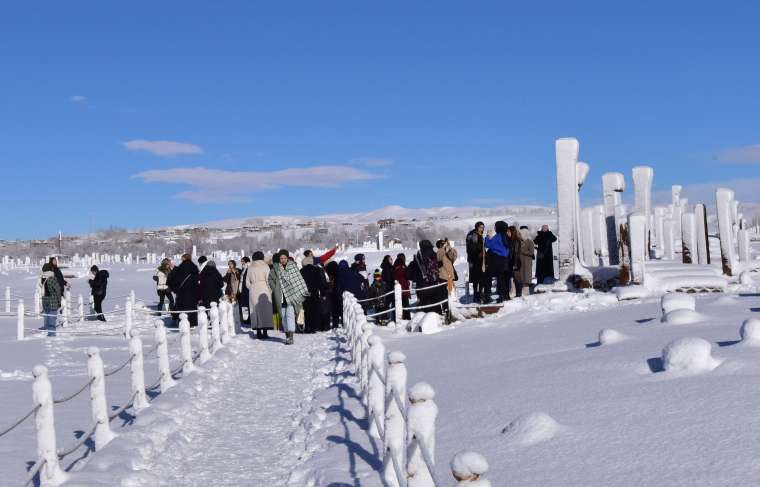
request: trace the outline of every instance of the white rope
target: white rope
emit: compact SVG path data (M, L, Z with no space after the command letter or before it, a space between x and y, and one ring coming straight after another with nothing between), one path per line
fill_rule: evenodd
M366 315L367 318L370 318L385 314L396 311L395 310L395 307L394 307L384 311L372 314Z
M448 283L449 282L445 281L438 284L420 288L414 288L410 289L413 291L417 291L426 290L439 287L446 285L448 285Z
M370 298L363 299L355 301L359 303L372 301L381 299L388 296L393 295L395 291L393 290L392 290L382 295Z
M441 305L448 302L448 298L445 300L439 301L439 302L422 306L420 306L404 307L403 310L411 310L424 309Z

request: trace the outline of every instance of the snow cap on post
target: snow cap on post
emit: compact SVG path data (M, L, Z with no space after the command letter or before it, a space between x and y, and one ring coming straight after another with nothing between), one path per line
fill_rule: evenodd
M414 403L431 400L435 398L435 392L432 386L425 382L419 382L412 386L409 390L409 398L412 403Z
M406 359L406 355L399 351L393 351L388 354L388 363L391 364L405 363Z
M471 451L460 451L451 459L450 466L454 477L457 481L474 480L479 480L481 476L488 472L489 468L488 462L481 454Z

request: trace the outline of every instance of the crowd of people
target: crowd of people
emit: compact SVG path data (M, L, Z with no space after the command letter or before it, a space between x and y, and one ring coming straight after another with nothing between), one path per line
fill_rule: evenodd
M485 234L485 223L476 222L474 229L467 234L466 243L469 272L469 281L473 286L474 301L483 304L492 303L493 283L496 282L496 303L511 299L510 289L514 288L516 297L522 296L525 291L532 294L534 289L533 278L534 258L536 283L554 282L554 271L552 243L557 239L545 224L533 239L527 226L511 226L503 221L497 221L492 229Z
M158 313L168 307L176 327L179 313L186 312L191 326L198 326L197 309L201 306L207 310L223 299L237 305L240 323L248 326L258 339L269 339L268 332L276 328L285 331L285 344L293 344L295 332L314 333L340 326L342 315L342 297L344 292L351 292L375 318L376 323L382 324L393 318L394 286L400 284L404 319L411 319L410 304L413 284L417 299L413 309L448 313L448 292L459 278L455 265L459 254L448 239L420 241L410 263L404 253L385 255L379 267L369 274L364 253L355 255L352 263L333 260L338 247L318 256L310 250L305 251L299 265L286 249L281 250L267 259L261 250L241 258L239 268L236 260L229 260L223 276L214 261L202 255L194 263L191 254L183 254L177 266L169 257L162 260L153 277L158 298ZM473 287L475 303L491 304L495 282L497 303L511 299L510 289L516 297L534 291L534 266L536 283L552 282L554 278L552 244L557 240L546 224L532 238L527 227L511 226L499 220L487 233L483 222L478 222L465 238L469 282ZM63 293L67 285L54 257L42 269L42 301L46 328L54 328ZM106 321L101 305L106 297L109 272L92 265L90 283L96 319Z

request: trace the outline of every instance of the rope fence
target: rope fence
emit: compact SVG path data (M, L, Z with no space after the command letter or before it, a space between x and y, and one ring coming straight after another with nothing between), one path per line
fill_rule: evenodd
M187 314L180 314L179 333L173 338L168 340L163 320L154 320L154 345L147 351L143 351L143 344L138 327L131 327L125 335L128 339L129 356L124 362L108 370L104 366L99 349L93 346L87 349L87 367L89 380L70 394L54 399L47 367L39 364L33 368L32 396L34 407L0 432L1 439L33 417L36 430L38 456L22 486L26 486L35 481L40 485L58 485L67 479L60 461L92 440L92 450L98 452L115 437L109 424L130 409L134 409L134 414L150 406L147 393L159 387L161 395L174 386L178 376L185 377L208 361L215 353L229 343L235 335L235 323L231 303L222 302L218 306L214 302L208 311L201 307L194 312L199 313L199 325L196 329L200 349L193 351L190 325ZM67 403L86 391L90 392L90 413L95 422L69 446L58 450L54 418L56 406ZM106 378L114 376L123 370L130 366L130 395L121 407L109 413L106 392ZM155 383L145 387L144 355L156 353L159 375ZM180 363L175 369L170 368L169 345L178 342L179 346ZM209 327L212 335L211 344L209 338ZM131 316L131 310L127 310L127 316ZM23 316L23 305L19 316ZM210 315L210 325L206 312ZM118 327L123 332L126 327Z
M425 487L444 487L442 481L438 478L435 467L435 430L438 408L434 401L435 391L428 383L420 382L407 389L406 357L403 353L394 351L387 354L381 338L373 333L373 327L369 323L360 302L349 292L343 294L343 330L352 364L359 383L361 400L366 409L369 436L380 443L378 450L382 452L382 468L381 473L385 485L389 487L406 487L410 485ZM459 452L452 461L452 474L461 486L483 479L483 485L489 485L483 476L487 471L487 463L481 455L473 452ZM401 289L397 284L396 291Z

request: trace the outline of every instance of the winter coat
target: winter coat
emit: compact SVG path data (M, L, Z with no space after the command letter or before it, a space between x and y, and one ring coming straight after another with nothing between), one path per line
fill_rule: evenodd
M453 281L457 280L456 272L454 268L454 263L458 256L456 249L447 245L445 245L438 249L436 255L440 267L439 270L439 280L444 281L452 280Z
M53 267L54 276L58 282L61 293L62 295L67 283L64 278L62 272L59 267L55 266L56 267Z
M519 270L521 265L520 257L522 244L521 240L517 239L509 239L508 246L509 250L509 254L507 260L509 266L509 270L516 274Z
M167 285L168 279L169 271L161 268L158 268L154 276L154 280L156 283L156 291L165 291L168 287L168 283Z
M347 261L341 261L338 268L338 272L336 278L336 289L339 296L342 296L343 292L347 291L354 295L358 299L364 299L366 296L366 292L362 276L352 271L349 267Z
M319 264L323 265L327 263L335 254L337 251L337 247L334 247L334 248L319 256L315 256L314 259L314 264Z
M300 271L308 290L310 296L317 298L321 297L327 290L328 286L324 271L320 267L310 264L303 267Z
M403 265L399 265L393 268L393 274L394 280L398 282L401 286L403 291L403 295L410 296L410 283L407 277L407 266Z
M519 271L516 275L521 283L528 285L532 282L533 274L534 244L534 242L529 238L522 240L519 257L520 261L520 267Z
M409 279L415 282L418 288L438 283L439 276L437 255L433 248L432 244L426 240L420 241L420 249L416 254L414 259L408 267L407 272Z
M107 283L109 276L108 271L104 270L99 270L94 277L88 281L91 288L91 292L92 296L102 296L106 295L107 291Z
M53 271L47 271L42 274L42 284L43 290L42 303L44 314L52 314L57 313L61 305L61 301L62 289Z
M553 249L552 244L558 239L550 230L538 232L534 240L536 248L536 276L538 284L542 284L546 278L554 279L554 268Z
M392 287L394 285L393 268L393 264L386 261L381 262L382 280L387 284Z
M218 302L223 295L222 290L225 283L224 279L215 266L209 260L202 268L199 274L199 290L198 298L206 308L209 308L211 302Z
M308 293L306 284L297 266L294 262L289 262L284 268L279 262L275 262L269 276L269 282L272 292L272 296L278 313L282 316L283 301L289 306L293 306L297 316L301 309L304 300Z
M389 285L383 281L378 282L376 281L369 287L368 294L368 298L372 298L374 300L369 302L370 306L384 310L387 305L389 298L392 298L392 295L388 296L382 296L390 291ZM384 314L381 318L385 318Z
M482 266L482 262L484 249L484 243L483 236L477 233L477 230L473 229L466 235L466 250L468 263L478 266Z
M485 246L488 251L502 257L509 257L509 251L508 238L503 234L496 234L492 236L487 236L485 240Z
M230 297L237 299L240 285L241 275L239 268L232 271L228 270L223 279L225 284L225 296Z
M247 270L245 283L248 289L249 298L248 301L250 320L252 329L274 329L272 307L272 291L270 287L269 280L270 270L268 265L261 260L252 261Z
M176 295L175 305L177 311L193 311L197 309L198 303L198 292L199 286L198 277L199 273L198 268L192 261L188 260L182 262L170 272L167 283L169 287Z

